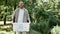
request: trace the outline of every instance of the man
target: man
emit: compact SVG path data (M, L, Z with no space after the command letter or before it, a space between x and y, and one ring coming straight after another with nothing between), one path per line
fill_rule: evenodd
M30 18L29 17L28 10L24 8L24 4L21 0L19 3L19 8L18 8L13 12L13 16L12 17L13 21L16 20L14 21L18 23L22 23L29 22L30 24ZM16 32L16 34L20 34L20 32ZM22 34L26 34L26 32L22 32Z

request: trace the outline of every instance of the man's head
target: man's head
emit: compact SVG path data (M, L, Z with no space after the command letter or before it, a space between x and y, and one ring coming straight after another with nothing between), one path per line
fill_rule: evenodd
M19 2L19 7L22 8L24 7L24 2L22 1Z

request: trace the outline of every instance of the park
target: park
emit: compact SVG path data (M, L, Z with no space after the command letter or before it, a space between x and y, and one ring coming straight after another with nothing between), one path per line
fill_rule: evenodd
M13 31L13 25L12 16L13 12L20 6L18 6L20 1L23 1L24 2L24 6L28 11L31 23L29 25L29 32L25 33L28 34L60 34L60 0L0 0L0 34L15 34L17 33ZM19 27L23 30L20 25Z

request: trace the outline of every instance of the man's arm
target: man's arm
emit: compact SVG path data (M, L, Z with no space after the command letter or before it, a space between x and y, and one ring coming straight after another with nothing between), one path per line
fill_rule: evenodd
M30 23L31 23L28 11L27 9L27 14L28 20L26 20Z
M13 12L12 17L12 21L15 22L15 16L17 9Z

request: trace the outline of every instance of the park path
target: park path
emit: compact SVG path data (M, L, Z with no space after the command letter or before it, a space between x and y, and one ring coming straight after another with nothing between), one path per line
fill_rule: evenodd
M6 24L12 23L12 21L6 21ZM4 24L4 21L0 21L0 25Z

